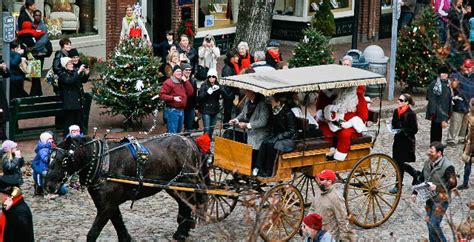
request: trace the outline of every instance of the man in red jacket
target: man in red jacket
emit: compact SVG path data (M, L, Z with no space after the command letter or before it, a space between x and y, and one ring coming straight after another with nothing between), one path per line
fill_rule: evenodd
M184 110L187 104L188 95L190 97L193 93L193 87L191 83L185 78L183 78L182 68L177 64L173 69L173 75L165 81L160 91L160 98L164 101L166 105L164 114L167 120L167 133L177 133L181 132L183 126L184 120Z

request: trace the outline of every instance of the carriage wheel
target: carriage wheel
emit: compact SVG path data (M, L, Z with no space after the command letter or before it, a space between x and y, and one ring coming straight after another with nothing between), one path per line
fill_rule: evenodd
M229 216L236 206L238 197L225 196L221 195L209 195L208 199L206 215L206 220L213 223L222 221L228 216ZM216 188L225 189L231 191L236 191L236 189L232 186L233 176L230 174L217 167L212 167L209 172L210 182L210 188Z
M394 212L399 202L401 195L401 190L400 171L398 166L391 157L383 154L371 154L363 158L357 162L350 173L345 186L344 195L346 207L350 216L350 220L355 224L363 228L372 228L380 225L386 221ZM388 191L394 187L398 187L398 192L393 194Z
M265 241L276 241L274 240L286 241L290 239L299 231L304 214L303 198L300 191L294 186L290 184L281 184L272 188L266 192L261 201L257 215L257 224L260 235Z
M305 207L309 207L313 201L316 193L316 190L318 186L313 176L310 176L304 173L301 173L296 176L291 182L291 184L295 186L301 193L305 203Z

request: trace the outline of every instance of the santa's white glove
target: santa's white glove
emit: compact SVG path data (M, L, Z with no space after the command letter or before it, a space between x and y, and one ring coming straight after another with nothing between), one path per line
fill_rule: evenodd
M144 87L143 81L142 80L138 80L136 83L135 88L137 91L142 91L142 90Z
M208 94L211 95L212 95L212 94L214 91L212 87L209 87L207 91Z
M214 85L213 87L212 85L212 90L215 91L219 90L220 87L218 85Z
M342 128L347 129L353 127L353 124L350 122L342 122L341 125Z

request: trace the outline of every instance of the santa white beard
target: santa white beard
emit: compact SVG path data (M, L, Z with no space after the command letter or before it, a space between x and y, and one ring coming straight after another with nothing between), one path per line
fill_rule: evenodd
M345 88L340 91L337 96L333 103L339 107L338 111L336 112L339 114L345 114L351 112L355 112L357 111L358 99L356 91L357 87L348 87L350 88Z

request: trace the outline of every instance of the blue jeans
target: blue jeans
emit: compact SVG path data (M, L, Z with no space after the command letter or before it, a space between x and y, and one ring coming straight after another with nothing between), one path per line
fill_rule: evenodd
M202 114L202 118L204 126L204 132L208 134L209 134L210 137L212 137L214 129L215 123L216 125L217 118L217 114Z
M442 220L444 215L445 214L449 204L447 201L443 201L445 202L439 202L427 203L427 208L426 206L427 214L429 220L427 223L429 235L429 241L432 242L438 242L440 241L445 242L447 241L445 236L440 225L441 225Z
M184 112L184 126L186 131L189 131L193 130L195 115L195 109L185 109Z
M400 29L410 24L411 24L413 17L414 17L414 13L408 12L401 12L401 14L398 23L399 24L398 28Z
M446 42L447 38L447 32L448 24L442 20L438 16L438 24L439 36L441 44L444 44Z
M165 116L167 120L167 132L170 133L180 133L183 127L184 117L184 110L182 109L178 109L170 107L166 107L165 110Z

